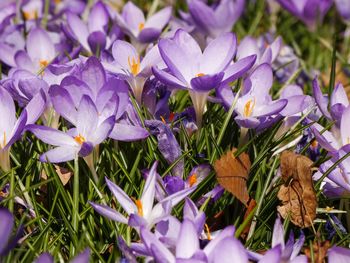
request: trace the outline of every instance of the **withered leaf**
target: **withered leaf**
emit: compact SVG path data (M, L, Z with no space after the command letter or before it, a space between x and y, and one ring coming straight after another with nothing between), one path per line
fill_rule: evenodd
M223 155L220 159L216 160L214 164L214 168L216 172L217 179L219 183L223 188L231 193L239 200L245 205L247 206L249 200L249 196L247 188L247 180L251 165L249 157L246 153L242 153L237 157L233 156L237 149L233 148L232 150Z
M278 211L284 219L290 216L291 222L296 225L303 228L311 226L313 221L316 217L317 199L313 186L311 167L313 163L310 159L305 156L294 153L290 151L284 151L281 155L281 173L284 183L279 190L277 197L283 204L277 208Z
M314 262L317 263L321 263L325 262L326 257L328 249L330 248L330 242L327 240L323 242L315 241L312 246ZM311 250L310 248L305 248L304 252L308 259L308 263L312 261Z
M54 165L55 169L55 170L61 181L64 186L68 183L73 173L66 168L61 167L57 165ZM47 180L47 176L44 170L43 170L41 174L41 178L44 178L42 179Z

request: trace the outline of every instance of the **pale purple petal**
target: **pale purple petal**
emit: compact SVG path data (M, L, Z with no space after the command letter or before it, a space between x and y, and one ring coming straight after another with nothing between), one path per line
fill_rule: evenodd
M205 246L204 251L208 257L209 260L213 260L214 258L214 252L216 249L218 244L223 240L227 238L232 238L235 232L235 230L234 226L228 226L220 232L218 236L213 239Z
M348 106L344 111L342 116L341 121L340 129L343 146L344 145L350 144L350 106Z
M245 79L244 84L244 91L254 89L257 93L262 94L268 94L273 82L273 74L271 66L268 64L262 64L257 67L247 79Z
M144 26L146 28L156 28L160 30L167 24L170 19L172 12L172 7L169 6L169 7L164 8L159 11L147 19L147 20Z
M98 1L92 8L89 14L88 23L88 28L90 33L92 32L99 31L104 32L109 20L109 15L107 10L105 6L102 2Z
M72 13L68 12L67 17L67 22L69 27L73 33L75 37L83 47L85 50L90 51L89 45L87 41L89 33L88 28L78 16Z
M256 55L252 55L243 58L239 60L231 65L228 66L224 71L224 75L222 85L224 85L236 80L237 79L241 77L250 69L251 69L254 64L256 60Z
M36 122L43 112L46 106L46 98L45 93L41 90L35 95L27 105L25 108L25 109L27 112L27 120L26 124L33 124Z
M54 263L54 259L51 254L46 252L46 253L41 254L35 261L35 263Z
M279 216L277 216L274 226L273 232L272 241L271 247L274 247L278 245L281 245L282 249L284 248L284 243L285 245L284 238L284 229Z
M123 70L126 70L131 71L131 70L130 66L133 60L136 62L140 59L139 55L134 47L129 43L125 41L120 40L116 40L113 45L112 47L112 51L113 57Z
M211 256L214 260L210 262L217 263L229 263L233 261L239 263L244 263L248 262L248 256L243 245L236 239L232 237L228 237L224 239L216 246L216 247Z
M99 90L102 88L106 81L106 74L104 69L100 61L95 57L90 57L86 62L81 72L81 80L87 84L93 92L94 96L96 97Z
M157 173L156 169L157 169L158 162L155 162L152 166L144 186L141 198L141 202L143 207L144 216L147 218L150 214L153 207L155 192L156 175Z
M90 255L90 249L88 248L86 249L75 257L71 262L72 263L89 263Z
M177 78L163 70L161 70L156 67L152 67L152 71L155 76L158 80L172 88L185 89L186 87L186 83L184 82L182 82Z
M55 49L54 45L46 31L40 28L35 28L30 31L30 32L27 37L26 46L29 57L33 60L44 60L48 62L50 62L55 56Z
M12 67L16 66L16 63L14 58L17 51L17 50L8 45L4 43L0 43L0 60L6 64Z
M345 248L341 247L333 246L332 248L328 250L328 262L331 263L345 263L350 261L350 249Z
M101 143L108 137L114 126L115 122L115 118L116 117L112 116L102 122L97 128L90 140L95 144L93 145L97 145Z
M26 52L21 50L21 51L16 52L15 56L14 57L15 62L18 68L25 69L31 72L37 68L39 66L35 66L32 61L31 59Z
M39 160L42 162L59 163L68 161L73 160L77 157L79 149L78 147L66 146L60 146L48 151L40 156Z
M105 178L107 186L120 204L129 215L134 213L137 212L137 208L134 202L127 196L123 190L107 178Z
M89 138L91 134L92 134L96 131L98 122L98 118L99 118L97 110L95 105L91 98L86 95L84 95L80 103L78 110L77 117L77 121L76 125L78 133L85 138Z
M187 219L184 219L181 225L176 247L176 257L181 258L188 258L192 257L197 250L199 250L199 241L197 231L192 221Z
M332 119L330 114L328 110L328 103L329 101L327 97L323 95L323 94L317 80L317 78L315 78L312 83L313 89L313 94L317 104L319 108L325 117L329 119Z
M276 245L278 246L271 248L273 249L268 250L261 260L259 260L259 263L280 263L281 261L281 245Z
M127 225L128 221L123 215L111 208L105 205L102 205L94 203L89 201L89 203L93 208L93 209L101 215L117 222L120 222Z
M144 24L145 22L144 14L143 13L141 9L140 9L134 4L130 1L128 1L128 3L123 7L122 16L126 24L131 30L131 31L136 32L139 30L140 26L140 24Z
M337 141L332 134L332 133L326 130L320 125L316 123L310 127L315 136L318 143L324 148L328 151L335 151L340 148L340 147Z
M126 124L116 123L114 127L109 136L111 138L116 140L125 141L132 141L141 140L147 138L149 135L148 131L142 127L138 126L135 126Z
M25 128L33 133L37 137L44 142L54 146L63 146L72 147L77 146L77 144L74 139L70 136L63 132L49 127L36 125L29 125Z
M196 77L191 79L191 86L194 91L203 92L207 92L218 87L222 80L224 75L224 72L222 72L212 75L207 75Z

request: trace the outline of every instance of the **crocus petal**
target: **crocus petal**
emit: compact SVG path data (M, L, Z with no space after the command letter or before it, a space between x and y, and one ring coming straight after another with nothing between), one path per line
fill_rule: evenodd
M28 35L26 45L27 50L28 54L32 60L37 60L35 59L41 60L45 60L46 62L50 62L55 56L55 49L53 44L47 32L44 30L40 28L33 28Z
M42 91L41 91L36 94L27 105L25 109L27 112L27 123L25 124L32 124L36 122L43 112L45 108L46 104L46 97L44 92Z
M120 40L116 40L113 45L112 47L112 51L113 57L118 64L119 64L122 69L127 70L131 72L131 64L133 59L136 63L140 58L139 55L134 47L129 43L125 41Z
M341 121L340 129L343 146L344 145L350 144L350 106L348 106L344 111L342 116Z
M196 77L191 79L191 86L193 90L200 92L205 92L209 91L218 87L224 75L224 72L222 72L212 75L207 75Z
M96 107L94 103L89 96L85 95L84 95L81 100L78 110L77 117L77 123L76 125L79 135L81 135L85 138L87 138L96 131L99 117L98 114Z
M199 243L197 231L192 221L187 219L184 219L181 225L176 247L176 256L179 258L190 258L198 249L199 251Z
M148 249L152 251L152 247L153 245L157 249L153 248L153 252L154 251L158 252L157 253L156 257L165 260L162 262L176 263L175 258L171 252L165 247L165 245L160 242L155 235L150 232L146 227L141 227L140 234L142 240L145 245Z
M191 17L198 26L198 28L205 32L205 33L209 33L210 31L209 27L210 23L215 16L214 11L202 1L196 1L190 1L188 5L189 11L191 15Z
M129 215L133 213L137 212L137 208L134 202L127 196L123 190L107 178L105 178L107 186L120 204Z
M312 83L314 97L319 108L323 115L329 119L331 119L331 116L328 110L328 98L323 95L320 87L318 83L317 78L315 78Z
M0 60L6 64L12 67L16 66L16 63L14 58L17 50L8 45L4 43L0 43Z
M204 51L200 64L200 72L207 74L214 74L223 71L232 60L235 54L236 50L236 38L234 34L230 33L227 33L222 35L211 41Z
M228 237L220 241L212 255L213 261L210 262L219 263L219 262L228 263L233 261L231 260L233 260L238 263L244 263L248 262L248 257L244 247L238 240L232 237Z
M40 156L39 160L42 162L59 163L68 161L73 160L77 157L79 149L78 147L60 146L48 151Z
M258 117L266 116L270 116L278 113L287 105L288 101L289 100L284 99L280 99L272 102L267 105L265 105L256 108L256 114L254 113L255 116L260 116Z
M74 103L70 95L67 90L57 85L54 85L50 87L49 92L50 97L54 108L60 115L71 123L75 125L76 125L77 121L77 111L75 107L74 108Z
M101 63L97 58L92 56L86 62L81 72L81 80L87 84L93 92L95 98L97 95L98 91L102 88L106 81L106 74L104 69Z
M123 7L122 16L126 23L126 24L132 31L137 32L139 29L140 24L145 24L145 20L144 15L141 9L140 9L134 4L130 1L128 1L128 3Z
M16 52L15 56L14 57L15 62L17 66L18 67L22 69L27 69L25 70L31 71L36 68L31 59L26 52L21 50L21 51Z
M94 203L89 201L89 203L93 208L93 209L101 215L115 221L120 222L127 225L128 221L123 215L111 208L105 205L102 205Z
M86 249L75 257L71 262L72 263L88 263L90 258L90 249L88 248Z
M74 139L70 136L63 132L49 127L36 125L29 125L25 128L33 133L37 137L44 142L55 146L69 146L73 147L78 145L77 144Z
M60 87L65 89L70 95L72 101L74 102L71 107L75 106L77 109L79 105L82 98L82 96L87 95L92 98L94 98L94 93L90 87L84 82L73 76L66 76L62 81L60 85ZM50 89L52 88L51 86Z
M78 16L70 12L68 12L67 17L67 22L69 27L73 33L75 38L76 38L83 47L85 50L90 51L89 45L87 40L89 34L87 26L86 26Z
M257 128L260 123L260 121L256 118L252 117L248 117L238 116L234 118L236 119L235 120L239 126L247 128Z
M253 72L244 82L244 90L247 91L253 89L254 89L254 93L263 94L268 94L273 82L273 74L271 66L268 64L260 64Z
M78 156L83 157L85 157L89 155L92 151L94 147L95 146L91 143L93 142L83 142L80 147L79 151L78 152Z
M125 141L132 141L141 140L147 138L149 135L148 131L142 127L138 126L134 126L126 124L116 123L114 127L109 136L111 138L116 140Z
M0 208L0 219L1 217L0 224L0 234L2 238L2 242L0 242L0 255L2 255L2 253L5 249L11 233L14 224L14 220L13 216L8 210L4 208Z
M6 131L8 133L7 136L9 135L9 129L12 129L15 124L16 120L16 114L15 105L11 96L8 92L8 91L1 87L0 88L0 110L1 114L0 123L0 132L4 132Z
M99 125L90 140L95 144L93 145L97 145L103 142L109 135L113 128L115 124L115 116L112 116L108 118Z
M139 33L138 38L139 42L142 43L149 43L154 41L157 40L161 33L161 30L156 28L145 28Z
M54 263L54 260L51 254L49 253L44 253L40 255L35 261L35 263Z
M89 32L99 31L104 32L104 27L108 25L109 17L108 12L105 6L102 2L98 1L92 8L89 14L88 22L88 26Z
M132 214L129 216L128 223L126 223L130 226L134 228L138 228L142 226L147 226L148 224L148 223L144 217L140 216L137 214Z
M106 34L100 31L95 31L90 34L89 35L87 40L90 48L93 53L96 54L104 50L106 46Z
M167 85L171 88L185 89L186 87L186 85L178 79L172 75L168 73L163 70L161 70L156 67L152 67L152 71L156 78L163 83Z
M282 245L281 246L283 250L284 244L284 229L282 224L281 221L280 217L278 216L276 219L274 226L273 232L272 241L271 247L274 247L278 245Z
M333 246L332 248L328 250L328 262L331 263L342 263L349 262L350 258L350 249L345 248L341 247Z
M301 256L298 256L293 259L288 262L290 263L306 263L308 262L308 258L304 255L299 255Z
M20 138L22 134L24 129L27 122L27 112L28 111L24 110L19 117L14 126L12 129L12 132L10 133L9 140L5 146L5 150L9 149L10 146Z
M147 20L144 26L146 28L155 28L160 30L167 24L170 19L172 11L172 7L169 6L169 7L164 8L159 11L147 19Z
M324 129L322 126L316 123L310 127L312 131L315 136L318 143L324 148L328 151L335 151L340 148L340 147L337 141L334 137L331 132L327 131L328 130L323 131Z
M224 75L222 83L222 85L228 84L230 82L234 81L239 78L243 76L249 69L251 69L254 64L256 60L256 55L251 55L239 60L233 64L227 67L224 71Z
M237 59L241 59L245 57L253 55L257 55L257 61L260 61L260 57L259 56L260 52L258 47L257 45L257 41L253 38L249 36L248 36L244 38L243 38L240 43L237 50L237 56L236 54Z
M271 248L273 249L268 250L261 260L259 260L259 263L277 263L281 262L281 245L276 245L278 246Z
M305 236L303 232L301 230L301 233L298 240L297 240L293 246L293 250L291 255L290 258L292 259L297 258L297 256L300 252L304 244L305 240Z
M144 216L146 219L150 215L153 205L154 201L155 191L156 175L157 173L156 169L159 162L155 162L152 166L148 176L142 193L141 200Z

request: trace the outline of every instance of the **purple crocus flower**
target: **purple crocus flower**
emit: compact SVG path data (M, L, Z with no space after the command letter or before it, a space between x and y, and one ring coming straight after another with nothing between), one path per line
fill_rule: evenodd
M270 88L272 87L273 79L272 70L270 64L263 64L258 66L250 76L244 80L243 87L243 94L237 101L235 109L237 115L235 118L236 122L242 127L247 128L255 128L266 123L283 109L287 105L288 101L284 99L273 101L269 93ZM225 106L229 108L232 104L234 99L230 86L224 86L219 88L219 95L222 99ZM227 92L229 96L226 96Z
M136 50L141 53L146 43L150 43L158 39L163 29L170 19L172 12L172 8L168 7L164 8L146 19L145 18L142 10L135 5L130 1L124 5L121 15L117 14L116 17L118 25L122 28L125 33L130 37L133 45L140 47Z
M119 34L110 34L111 38L107 37L107 30L109 19L110 19L109 14L105 6L102 1L97 1L95 5L91 8L88 19L87 24L80 19L78 15L68 11L67 18L67 25L71 32L74 39L78 41L83 48L87 51L91 53L96 54L102 51L106 48L109 48L113 41L114 40L119 37Z
M26 125L34 123L38 119L42 113L45 107L46 100L45 95L41 92L34 97L24 110L21 113L18 119L16 117L16 111L15 104L10 94L0 85L0 111L2 115L0 122L0 168L6 171L10 170L10 161L9 156L10 148L14 142L20 139L22 133Z
M159 80L171 87L189 90L193 105L195 109L196 115L197 126L200 126L204 109L209 92L213 89L217 87L223 82L229 82L239 77L242 71L246 71L247 64L242 65L237 63L229 66L236 51L236 37L231 33L226 33L211 41L203 52L196 41L185 31L179 29L172 39L161 39L159 42L159 51L170 73L153 66L153 73ZM256 60L252 56L250 62Z
M116 40L112 47L112 54L115 61L109 62L103 62L103 64L108 71L116 74L127 81L132 90L137 102L141 105L142 94L143 88L146 81L151 74L151 67L157 65L162 61L158 50L158 45L151 48L142 59L140 55L134 47L134 46L127 42L126 41Z
M308 27L311 31L316 30L317 22L321 22L323 18L333 3L333 0L277 0L281 5L284 8L292 14L304 22Z
M210 262L232 262L232 260L239 263L244 263L248 262L247 252L241 243L233 237L235 230L232 226L227 227L223 230L202 249L200 249L200 242L198 233L194 222L187 218L183 220L183 221L178 232L178 236L174 247L170 250L164 243L159 240L157 236L152 233L146 228L142 227L140 231L141 239L145 248L146 255L150 255L156 262Z
M48 161L52 163L59 163L75 159L77 156L86 157L92 152L93 148L101 143L107 138L115 123L115 112L111 112L109 116L99 116L97 108L89 96L83 95L76 111L73 103L65 113L68 113L64 117L68 119L76 128L69 129L66 133L49 127L36 125L30 125L26 128L36 135L40 140L57 147L45 153L40 156L40 161L44 162ZM67 96L66 102L70 99Z
M108 187L128 215L128 218L107 206L89 202L96 211L102 215L110 219L121 223L128 224L133 227L139 228L141 226L152 228L154 224L160 221L171 213L171 209L175 206L188 195L194 191L195 187L183 190L174 194L168 196L154 206L153 205L155 197L156 187L156 175L157 161L152 166L148 176L140 199L136 199L132 200L122 189L106 178L106 182Z
M46 31L38 27L32 29L28 35L26 42L26 51L21 50L16 53L14 58L17 68L24 69L35 74L43 73L46 67L55 59L56 55L54 44Z
M188 6L191 20L197 27L199 31L213 38L217 37L224 33L231 32L233 26L238 19L241 15L244 9L245 4L245 0L221 0L219 3L212 6L208 6L204 1L200 0L188 0Z
M349 106L349 101L343 86L341 83L338 83L333 90L330 98L326 95L323 94L316 78L313 81L313 93L317 104L320 110L325 117L331 121L335 120L338 127L340 123L340 117L341 119L344 109ZM329 110L328 108L329 105Z
M305 241L305 237L302 231L298 240L294 243L294 235L292 231L286 244L284 238L285 232L279 216L278 215L275 222L273 232L271 249L267 251L265 255L261 255L253 252L249 252L250 259L255 260L260 262L258 263L269 263L267 262L276 263L282 262L297 263L307 263L308 261L306 255L299 255Z

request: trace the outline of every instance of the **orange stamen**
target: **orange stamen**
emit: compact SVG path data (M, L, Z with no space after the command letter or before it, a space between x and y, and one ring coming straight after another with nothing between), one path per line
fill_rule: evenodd
M128 64L131 72L135 77L140 71L140 60L139 56L136 60L133 56L133 58L131 60L130 57L128 57Z
M138 27L139 31L142 31L143 30L145 25L143 24L145 23L139 23Z
M191 188L197 181L197 174L196 173L192 174L190 177L189 175L188 181Z
M255 98L254 97L254 102L252 99L248 100L249 101L245 104L244 109L244 116L246 117L250 117L252 113L255 106L256 100L255 102Z
M165 125L166 123L166 121L163 116L160 116L161 120Z
M317 140L314 139L311 143L311 147L316 148L317 148L318 144Z
M38 17L38 11L36 10L32 11L23 11L23 16L25 20L37 19Z
M195 75L197 76L196 77L206 76L205 75L204 73L199 73Z
M207 238L209 240L211 240L211 237L210 230L207 224L204 225L205 227Z
M143 217L143 208L141 200L139 199L132 198L132 199L137 207L138 211L138 215L142 217Z
M81 145L86 141L84 137L80 134L78 136L74 137L74 140Z

